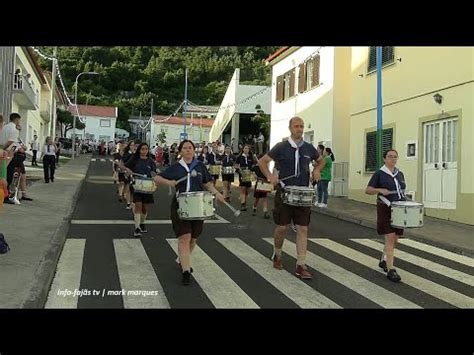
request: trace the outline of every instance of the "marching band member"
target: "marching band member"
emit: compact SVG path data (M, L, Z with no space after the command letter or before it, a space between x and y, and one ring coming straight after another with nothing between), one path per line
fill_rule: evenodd
M379 265L387 274L387 278L393 282L399 282L401 278L394 267L394 249L399 237L403 235L403 229L398 229L391 226L391 212L390 203L396 201L405 201L405 196L404 192L406 187L405 179L403 173L395 166L398 158L398 154L396 150L390 149L383 154L384 166L373 175L369 182L365 192L370 195L378 194L377 203L377 231L379 235L385 235L385 245ZM391 193L391 191L396 191L396 193Z
M309 166L312 161L318 162L312 173L312 181L319 181L321 169L324 167L324 161L313 146L309 143L304 141L302 137L304 129L304 122L302 118L296 116L289 120L289 128L291 135L287 141L281 142L276 145L265 155L258 162L259 168L268 180L276 186L275 204L273 212L274 221L277 226L274 233L274 252L272 257L273 263L273 267L279 270L283 268L281 257L283 244L289 224L293 219L297 230L296 245L297 257L296 270L295 274L303 279L312 279L312 274L308 271L305 261L307 248L308 228L310 221L311 207L301 206L293 206L283 203L282 194L282 187L286 185L301 186L308 187L310 180ZM271 174L268 168L268 164L273 160L279 165L279 178ZM279 180L290 176L295 176L283 182Z
M153 159L149 158L149 146L145 143L138 144L138 146L134 154L125 164L125 166L122 165L121 168L125 168L129 175L136 174L145 175L149 178L153 177L156 171L156 165ZM145 223L147 215L147 204L153 204L154 202L153 194L142 193L134 191L133 195L134 207L134 213L135 229L134 236L138 237L147 232Z
M242 170L246 169L250 170L255 163L254 157L251 151L249 145L245 144L240 154L236 160L236 165L239 171L239 181L240 181L239 185L240 193L241 211L247 211L246 202L250 187L251 187L251 181L242 181Z
M178 193L201 191L205 189L214 194L219 201L224 202L224 197L217 190L212 182L212 178L204 164L199 160L194 158L195 144L189 140L183 140L180 144L178 148L181 158L178 162L168 167L165 171L154 177L155 183L175 187ZM182 271L182 283L187 286L190 282L190 278L192 270L191 265L191 253L196 244L197 239L203 230L203 220L183 220L179 218L178 211L178 203L176 194L171 203L171 217L173 229L178 240L178 258ZM187 179L177 184L177 180L183 177L187 175ZM198 175L191 176L194 169Z
M234 173L230 174L226 174L222 173L223 189L223 195L226 201L230 201L231 183L234 181L235 175ZM224 151L224 155L222 158L222 164L223 168L226 167L234 167L236 160L235 156L232 154L230 146L226 146Z

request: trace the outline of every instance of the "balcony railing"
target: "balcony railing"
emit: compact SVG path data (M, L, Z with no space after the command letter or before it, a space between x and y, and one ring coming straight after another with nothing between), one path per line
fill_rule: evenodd
M13 89L14 93L18 103L25 108L31 110L35 110L38 105L38 96L31 84L31 83L20 74L14 74Z

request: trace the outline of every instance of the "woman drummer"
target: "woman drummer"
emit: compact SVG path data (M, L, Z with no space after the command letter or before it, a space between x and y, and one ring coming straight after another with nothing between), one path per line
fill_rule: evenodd
M258 191L257 189L260 184L268 182L265 176L261 171L257 163L251 170L255 173L257 177L257 181L255 185L254 196L254 202L253 207L252 216L255 216L257 212L257 208L260 201L262 201L263 205L264 218L269 220L268 205L268 197L267 199L268 192L264 191ZM262 153L258 158L259 159L261 158L266 154Z
M247 174L256 162L248 144L244 144L241 154L237 157L236 161L236 165L239 171L239 179L240 183L239 185L240 193L241 211L247 211L246 203L249 192L251 185L251 181L243 181L243 170L248 170Z
M390 149L385 152L383 156L385 164L372 177L369 182L365 192L370 195L377 194L377 231L379 235L385 235L385 243L383 253L379 265L387 274L387 278L393 282L399 282L401 278L394 267L394 249L399 237L403 236L403 229L398 229L391 226L391 211L390 204L395 201L402 201L406 200L404 192L406 187L405 179L403 174L396 166L398 157L398 153L395 149Z
M125 169L129 175L136 174L145 175L149 178L153 177L156 173L156 165L153 159L149 157L149 146L145 143L140 143L135 152L125 164ZM134 213L135 229L134 236L138 237L147 232L145 223L147 215L147 204L151 204L154 203L153 194L142 193L134 191L133 193L134 209Z
M226 201L230 201L231 182L232 183L234 181L235 175L234 173L228 174L224 174L224 171L222 171L223 190L223 194ZM224 152L224 156L222 158L222 163L223 169L226 167L232 167L233 170L235 168L234 167L236 159L234 155L233 155L231 151L231 147L227 145L225 148Z
M183 140L179 145L178 150L182 158L176 163L172 165L159 175L154 177L155 183L175 187L178 193L204 191L204 188L215 195L220 202L224 202L224 198L213 185L211 176L203 163L199 160L194 158L195 144L189 140ZM191 253L196 244L197 239L203 230L203 220L183 220L179 218L177 196L172 199L171 206L171 217L173 229L178 240L178 259L180 263L182 272L182 281L184 285L190 284L191 262ZM177 185L177 180L186 176L188 178ZM193 176L192 171L195 170L197 174Z
M219 166L221 163L221 155L218 154L218 148L216 142L212 143L210 152L207 154L206 158L210 166L211 167L215 166ZM213 185L216 186L216 183L219 177L219 174L213 174L212 176L211 174L213 181Z

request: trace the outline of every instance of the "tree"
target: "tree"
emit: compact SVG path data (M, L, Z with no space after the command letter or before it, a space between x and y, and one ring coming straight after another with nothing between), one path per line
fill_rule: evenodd
M68 131L72 129L73 129L73 123L74 117L69 111L58 109L57 112L57 120L61 125L61 137L65 137ZM76 119L76 129L81 130L85 128L85 124L83 123L78 119Z
M164 128L162 128L160 133L158 135L156 141L158 144L159 142L161 146L162 145L166 143L166 132L162 129Z

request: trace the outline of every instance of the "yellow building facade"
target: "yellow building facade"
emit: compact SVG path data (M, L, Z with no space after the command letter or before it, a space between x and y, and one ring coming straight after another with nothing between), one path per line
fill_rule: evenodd
M474 141L473 137L474 67L474 47L384 47L382 76L383 127L387 135L387 142L400 153L397 166L405 175L408 191L414 192L415 200L424 204L426 215L473 225L474 221L474 182L473 167ZM351 64L349 188L349 198L364 202L375 203L374 197L363 193L373 172L373 134L377 125L375 52L374 47L352 47Z

